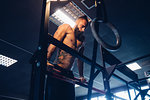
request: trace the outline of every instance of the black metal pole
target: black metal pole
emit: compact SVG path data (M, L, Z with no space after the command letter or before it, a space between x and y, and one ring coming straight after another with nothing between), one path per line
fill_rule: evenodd
M129 87L127 81L126 83L127 90L128 92L129 100L131 100L131 97Z
M49 16L50 2L48 2L45 0L43 0L42 9L41 24L40 28L39 41L38 49L37 50L34 54L32 58L32 71L30 93L30 98L28 99L33 100L44 100L45 82L46 82L45 73L47 64L46 63L47 59L46 55L47 57L47 47L48 39L47 41L48 28Z
M137 99L140 94L140 92L139 92L134 99L134 100L138 100Z
M96 59L97 55L96 57L97 53L97 48L98 44L96 40L94 38L94 42L93 53L92 62L90 74L90 78L88 86L88 100L91 100L92 89L94 77L92 76L94 76L95 68Z
M104 0L95 0L96 16L98 20L102 20L103 22L107 22L107 15L105 7Z
M106 93L106 99L109 100L113 100L111 93L110 88L109 82L108 75L105 64L104 57L105 56L103 52L103 48L100 44L101 56L102 64L105 69L102 71L103 78L104 90Z
M134 88L134 93L136 97L136 90Z
M137 98L140 94L141 96L141 100L142 100L141 90L142 92L141 87L139 80L137 80L137 81L139 92ZM135 98L135 100L136 100L136 99Z
M106 96L107 100L112 100L112 96L110 92L110 88L108 76L107 71L105 67L105 62L103 56L104 56L103 52L103 48L100 44L100 49L102 64L104 66L101 66L105 68L102 70L102 72L104 85L105 93L106 91ZM95 0L96 14L96 16L98 20L102 20L103 22L107 22L107 18L105 8L104 1L102 0ZM94 23L98 25L94 25L97 27L95 28L98 33L99 29L99 25L96 23Z

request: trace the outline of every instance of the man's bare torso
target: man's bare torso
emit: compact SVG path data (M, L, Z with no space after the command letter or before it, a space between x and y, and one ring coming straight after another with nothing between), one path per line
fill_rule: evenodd
M75 50L78 50L81 46L83 42L83 41L76 37L75 34L74 30L69 26L67 25L66 35L65 36L62 42L71 48ZM57 58L57 64L61 67L65 69L66 69L70 70L74 61L75 57L74 57L70 54L64 51L65 50L61 50L60 49L59 54ZM66 25L63 26L66 27Z

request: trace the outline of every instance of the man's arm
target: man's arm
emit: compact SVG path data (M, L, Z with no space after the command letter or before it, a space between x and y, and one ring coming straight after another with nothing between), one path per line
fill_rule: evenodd
M53 37L58 40L61 41L62 41L66 33L66 31L69 26L70 25L64 24L60 26L59 26ZM48 48L47 56L47 60L49 60L51 57L56 48L56 46L52 44L50 44Z
M86 81L83 74L83 65L84 63L79 59L77 59L77 67L78 65L79 74L81 82L85 83L84 82ZM81 47L79 51L80 54L83 54L84 50L84 47Z

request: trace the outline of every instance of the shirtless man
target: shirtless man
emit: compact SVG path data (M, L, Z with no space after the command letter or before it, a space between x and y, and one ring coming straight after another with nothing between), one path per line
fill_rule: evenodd
M87 26L88 22L87 17L85 16L81 16L83 17L79 17L76 21L76 25L72 28L70 25L66 24L60 25L55 33L53 37L58 40L62 42L71 48L75 50L79 51L79 53L83 54L84 48L83 43L85 38L83 34L83 33L85 30ZM70 70L71 70L73 62L74 62L75 57L74 57L68 53L63 50L61 50L60 49L59 54L57 58L57 65L65 69ZM85 82L85 79L83 75L83 62L78 59L77 62L80 78L81 82ZM55 46L51 44L50 44L48 48L47 57L48 61L51 57L51 56L55 50L56 48L56 46ZM52 64L48 63L46 64L50 65Z

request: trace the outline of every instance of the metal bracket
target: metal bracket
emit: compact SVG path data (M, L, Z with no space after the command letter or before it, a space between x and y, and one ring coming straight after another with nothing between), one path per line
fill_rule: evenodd
M116 65L113 65L107 68L106 69L108 75L107 79L109 80L116 68Z

